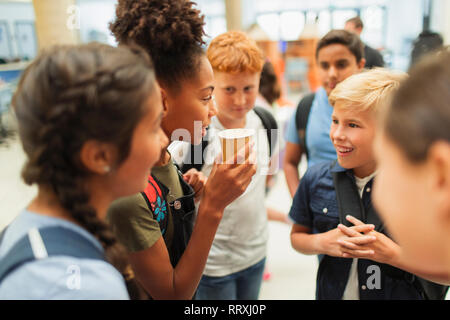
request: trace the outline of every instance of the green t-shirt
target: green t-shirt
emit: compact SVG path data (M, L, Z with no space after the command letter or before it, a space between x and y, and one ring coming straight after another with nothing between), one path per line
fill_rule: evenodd
M113 202L108 210L107 217L113 231L120 242L131 252L141 251L152 247L162 235L159 224L154 218L142 194L140 193L127 197L121 198ZM169 203L183 196L182 188L179 179L176 167L171 160L167 165L160 167L154 167L151 172L161 183L169 189L169 193L166 198L166 203ZM173 236L173 224L172 213L168 204L168 226L164 236L164 240L168 249L171 247Z

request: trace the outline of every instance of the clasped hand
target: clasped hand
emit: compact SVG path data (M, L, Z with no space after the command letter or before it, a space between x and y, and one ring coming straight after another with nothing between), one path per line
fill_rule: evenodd
M400 254L400 247L393 241L385 235L374 230L374 226L372 225L365 224L356 218L350 215L345 218L355 226L353 227L347 227L341 224L337 228L344 236L338 239L337 242L340 246L341 256L345 258L362 258L372 260L381 263L393 264Z

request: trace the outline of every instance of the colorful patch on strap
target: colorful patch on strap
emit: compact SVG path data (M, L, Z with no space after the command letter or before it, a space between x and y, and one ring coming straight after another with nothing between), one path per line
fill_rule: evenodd
M148 184L144 192L151 206L151 210L153 214L155 220L159 223L161 230L162 234L164 235L167 225L168 218L167 211L167 204L164 198L161 190L154 178L150 175L148 178Z

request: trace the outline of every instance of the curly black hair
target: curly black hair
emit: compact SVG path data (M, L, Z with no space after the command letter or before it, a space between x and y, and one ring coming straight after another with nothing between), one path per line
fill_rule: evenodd
M205 44L203 37L205 33L203 28L205 24L203 15L194 7L196 3L184 0L119 0L116 9L116 16L114 21L110 23L110 29L115 38L119 43L124 45L135 44L144 48L151 57L153 61L156 75L160 83L167 88L178 88L181 80L195 78L200 62L199 57L205 54L203 48Z

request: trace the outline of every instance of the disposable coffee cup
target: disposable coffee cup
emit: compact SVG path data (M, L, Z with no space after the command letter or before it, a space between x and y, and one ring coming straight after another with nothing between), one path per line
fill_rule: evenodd
M228 129L218 133L221 142L222 150L222 162L224 163L231 164L235 162L234 159L235 155L242 149L242 151L246 144L252 141L255 134L255 130L251 129ZM246 159L241 159L242 163L244 163ZM239 162L239 159L236 160Z

